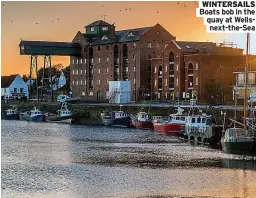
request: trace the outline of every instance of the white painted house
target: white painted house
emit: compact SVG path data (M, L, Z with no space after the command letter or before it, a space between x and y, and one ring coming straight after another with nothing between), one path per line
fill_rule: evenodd
M15 97L19 97L26 96L28 99L28 87L24 81L19 74L15 74L17 75L3 76L1 78L1 96L3 96L6 98Z

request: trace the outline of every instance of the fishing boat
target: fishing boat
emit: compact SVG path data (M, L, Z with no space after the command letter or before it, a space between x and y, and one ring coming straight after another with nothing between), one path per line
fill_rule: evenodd
M19 113L16 108L9 108L11 109L7 109L4 115L4 118L7 120L19 120Z
M35 107L30 111L26 111L21 113L20 115L20 119L23 120L37 122L42 122L46 121L46 115L40 111L40 110Z
M125 127L130 128L132 125L130 116L126 113L122 111L111 111L109 112L103 112L101 115L102 121L104 125L109 126L114 126Z
M234 120L230 118L228 119L234 122L234 126L233 128L229 128L225 130L223 126L223 135L221 139L221 143L223 151L234 152L245 152L256 153L256 140L255 136L256 132L256 128L255 123L251 123L249 118L248 120L247 110L248 106L247 93L247 88L249 57L249 52L248 54L250 39L250 35L251 34L247 33L247 39L246 54L245 75L245 81L244 86L245 84L244 95L244 112L243 123L236 121L236 102L235 105L235 120ZM237 99L236 95L235 93L235 103ZM226 114L224 112L224 122L225 120L225 116Z
M57 111L57 115L50 115L46 114L46 121L49 122L64 123L71 124L72 122L72 113L67 107L67 103L65 102L63 102L60 110Z
M154 130L157 131L165 132L172 136L181 136L182 129L185 124L185 119L187 115L182 113L184 112L184 110L178 106L177 113L173 114L170 114L167 120L165 119L160 119L158 120L154 119L153 122Z
M142 129L153 129L153 125L152 121L149 117L148 113L140 111L135 117L134 119L133 117L132 123L134 127Z

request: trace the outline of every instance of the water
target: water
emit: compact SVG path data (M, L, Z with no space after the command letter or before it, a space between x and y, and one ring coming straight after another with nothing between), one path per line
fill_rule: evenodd
M171 137L155 132L143 130L102 127L64 125L49 123L32 123L20 121L2 121L2 198L13 197L32 198L67 198L132 197L204 197L227 197L256 198L256 158L252 156L233 155L201 146L193 146Z

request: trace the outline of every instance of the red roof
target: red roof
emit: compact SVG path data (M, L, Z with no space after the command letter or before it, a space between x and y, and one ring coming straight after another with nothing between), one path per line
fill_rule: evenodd
M12 83L18 74L14 74L16 75L4 76L2 76L1 79L1 88L8 88Z

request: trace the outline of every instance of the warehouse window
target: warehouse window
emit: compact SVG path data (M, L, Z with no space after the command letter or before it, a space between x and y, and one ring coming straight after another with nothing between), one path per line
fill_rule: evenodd
M83 62L82 57L80 60L80 64L84 63Z
M83 72L83 71L81 68L80 73L81 76Z
M100 63L101 59L99 57L98 59L98 63Z
M73 58L72 63L73 64L75 64L75 60Z
M77 58L76 60L76 64L79 64L79 59Z
M99 75L101 70L99 69L98 69L98 73Z
M86 59L84 59L84 64L86 64Z
M176 81L176 85L177 87L179 83L179 79L177 77Z
M135 54L134 56L133 54L133 60L137 59L136 58Z
M135 48L136 47L136 43L133 43L133 47Z
M73 68L72 72L74 76L75 74L75 72Z
M106 50L109 50L109 46L107 44L106 46Z
M81 80L80 83L81 86L83 84L83 80Z
M86 74L86 68L84 71L84 74Z
M103 32L104 31L108 31L108 27L107 26L103 26L105 27L102 27Z
M106 73L108 73L108 66L106 69Z
M99 49L96 50L100 51L100 46L96 47Z
M84 80L84 85L86 85L86 80Z
M152 48L152 43L149 42L148 44L148 48Z
M100 80L98 80L98 85L100 85Z
M76 85L80 84L79 83L79 81L77 79Z
M109 60L109 58L107 58L107 63Z
M72 84L75 85L75 81L73 79Z
M76 75L78 75L78 70L76 70Z

